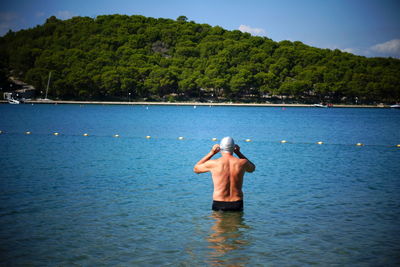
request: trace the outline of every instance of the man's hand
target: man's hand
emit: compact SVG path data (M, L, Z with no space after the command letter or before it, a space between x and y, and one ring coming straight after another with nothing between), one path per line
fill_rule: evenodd
M235 143L234 149L234 153L238 154L236 153L240 152L240 147L236 144Z
M240 151L240 147L236 144L235 143L234 149L234 153L240 158L246 158Z
M218 153L220 150L220 145L219 144L215 144L212 148L210 152L214 155Z

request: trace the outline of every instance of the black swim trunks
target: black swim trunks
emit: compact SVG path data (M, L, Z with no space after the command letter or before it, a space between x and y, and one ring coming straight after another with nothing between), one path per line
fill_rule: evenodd
M212 206L212 210L217 211L243 211L243 200L235 201L231 202L219 201L215 201L214 199Z

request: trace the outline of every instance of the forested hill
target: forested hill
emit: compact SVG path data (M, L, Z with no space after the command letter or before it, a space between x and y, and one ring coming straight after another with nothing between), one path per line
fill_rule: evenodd
M53 17L48 18L45 24L31 29L8 33L0 39L1 83L6 83L5 76L12 76L35 86L39 91L46 88L48 75L52 72L49 94L50 98L91 100L134 99L201 100L266 101L273 95L286 96L288 100L302 101L353 102L356 98L359 102L400 102L400 60L389 58L366 58L335 50L314 48L297 41L293 42L287 41L276 42L265 37L255 37L237 30L229 31L217 26L213 27L207 24L197 24L182 16L175 20L140 16L112 15L103 15L95 18L77 17L64 21Z

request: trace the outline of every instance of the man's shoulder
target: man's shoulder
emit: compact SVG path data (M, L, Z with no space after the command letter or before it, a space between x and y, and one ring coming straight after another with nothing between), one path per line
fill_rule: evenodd
M232 162L242 165L246 164L248 161L247 159L242 159L234 157L233 159L232 157Z
M244 165L245 164L250 161L246 160L248 159L237 159L241 162L240 163Z

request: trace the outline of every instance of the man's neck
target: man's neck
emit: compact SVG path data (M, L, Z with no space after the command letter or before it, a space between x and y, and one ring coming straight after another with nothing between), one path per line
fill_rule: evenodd
M226 152L221 152L222 157L231 157L234 155L232 153Z

